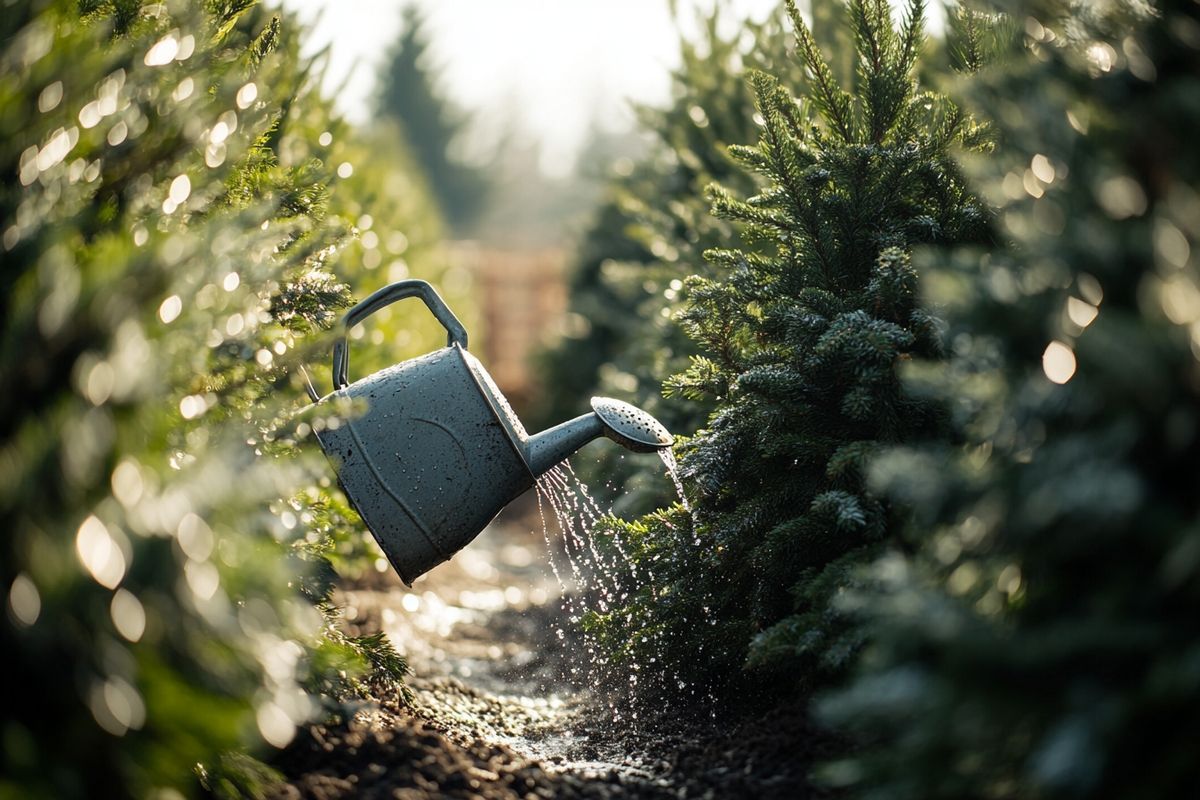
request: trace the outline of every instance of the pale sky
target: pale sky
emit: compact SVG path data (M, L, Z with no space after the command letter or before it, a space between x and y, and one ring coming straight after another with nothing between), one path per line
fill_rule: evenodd
M485 112L485 124L500 125L506 113L515 113L522 128L545 142L547 165L570 162L594 118L612 122L605 127L618 128L629 123L628 101L657 103L667 99L670 69L678 63L678 34L666 0L417 0L426 13L433 62L441 67L440 88L460 106ZM403 0L280 0L310 23L320 17L311 31L308 53L330 44L331 50L326 85L331 88L344 85L337 100L346 117L357 122L369 117L369 103L379 65L398 32ZM725 0L735 15L761 20L778 7L778 0ZM713 0L677 0L680 16L686 24L695 18L695 10L712 7Z

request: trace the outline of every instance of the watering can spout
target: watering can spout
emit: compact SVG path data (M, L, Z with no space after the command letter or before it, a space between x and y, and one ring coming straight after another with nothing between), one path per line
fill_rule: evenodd
M593 411L553 427L531 437L525 443L525 456L531 472L536 476L540 476L592 440L603 435L634 452L650 452L671 446L673 438L663 425L646 412L627 403L610 398L596 397L591 400Z

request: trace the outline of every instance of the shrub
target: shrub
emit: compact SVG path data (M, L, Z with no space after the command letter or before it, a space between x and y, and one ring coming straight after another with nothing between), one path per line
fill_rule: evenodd
M300 59L293 26L249 2L165 3L29 0L9 4L0 19L0 247L0 527L0 581L6 606L0 637L8 668L0 775L0 796L144 795L159 787L194 792L197 763L213 791L250 786L270 776L243 751L290 740L295 723L336 705L368 678L396 691L405 665L385 640L353 640L336 629L327 556L336 544L349 557L364 550L328 487L327 466L296 451L303 429L290 420L303 386L294 373L350 298L331 270L365 282L370 272L338 259L344 245L365 226L360 201L374 186L375 241L403 232L422 247L437 220L419 201L387 202L401 194L386 182L403 178L404 167L383 162L359 171L357 198L340 187L358 145L315 88L314 64ZM365 233L350 255L370 249Z
M933 443L890 451L871 466L871 485L917 511L903 552L890 553L876 566L877 581L846 605L869 619L872 643L853 687L824 701L824 715L861 741L860 756L829 768L825 777L869 798L1116 797L1168 798L1189 794L1200 774L1193 745L1200 703L1197 665L1200 559L1194 474L1197 457L1198 262L1200 167L1193 138L1200 132L1200 7L1191 2L1074 4L1022 1L997 5L1021 24L1013 59L976 81L970 101L995 117L1000 154L971 170L975 187L998 208L1007 244L989 255L964 250L938 259L926 290L946 305L952 326L953 357L943 365L917 365L909 379L915 391L952 400L962 448Z

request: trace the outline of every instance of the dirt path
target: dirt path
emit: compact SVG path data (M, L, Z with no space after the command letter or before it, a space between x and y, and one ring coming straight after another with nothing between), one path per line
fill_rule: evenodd
M638 721L614 722L608 699L569 676L583 661L581 647L562 618L560 587L550 571L536 506L528 503L503 516L455 558L406 589L391 571L342 591L341 603L355 633L385 632L412 665L413 703L406 705L397 697L380 697L358 709L349 723L334 727L312 725L283 753L279 764L289 779L273 796L280 798L557 798L814 797L805 777L813 738L794 709L782 709L737 726L696 720L692 709L653 708Z

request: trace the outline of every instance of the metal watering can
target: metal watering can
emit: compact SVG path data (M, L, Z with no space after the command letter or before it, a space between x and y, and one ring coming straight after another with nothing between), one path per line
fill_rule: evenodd
M634 452L648 452L669 447L674 438L657 420L642 410L616 399L593 397L590 412L531 437L479 361L467 351L467 332L433 287L423 280L405 280L376 291L345 314L333 353L333 392L320 400L310 383L309 392L320 414L312 425L320 444L334 466L344 492L406 585L445 560L473 540L503 507L533 486L537 477L601 434ZM349 384L346 332L377 310L412 295L420 298L448 332L448 346L390 367Z

